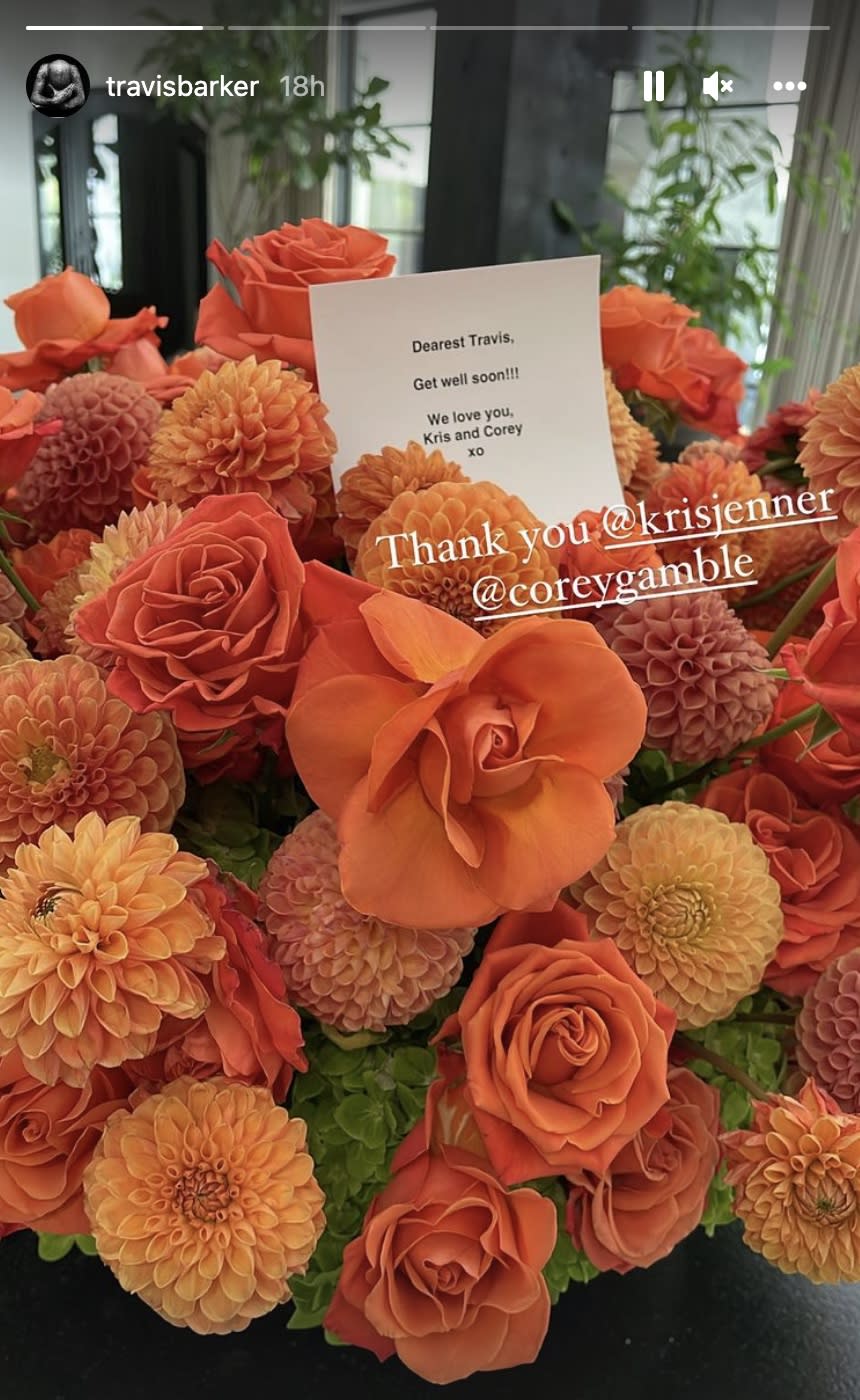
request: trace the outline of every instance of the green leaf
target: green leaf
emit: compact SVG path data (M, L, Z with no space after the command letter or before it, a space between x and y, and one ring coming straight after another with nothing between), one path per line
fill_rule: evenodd
M56 1262L64 1258L76 1247L82 1253L91 1257L98 1257L94 1239L88 1235L70 1235L54 1234L46 1232L37 1232L38 1236L37 1252L40 1259L46 1262Z
M38 1257L45 1262L56 1262L67 1256L75 1245L75 1236L54 1234L38 1232Z
M712 1238L718 1227L731 1223L735 1218L732 1206L734 1193L732 1188L725 1183L725 1169L721 1166L710 1185L701 1224L707 1235Z
M576 228L576 219L573 211L570 205L562 199L558 198L551 199L551 211L560 226L567 231L574 231Z
M822 743L841 728L840 723L822 709L816 719L813 730L805 751L808 752Z

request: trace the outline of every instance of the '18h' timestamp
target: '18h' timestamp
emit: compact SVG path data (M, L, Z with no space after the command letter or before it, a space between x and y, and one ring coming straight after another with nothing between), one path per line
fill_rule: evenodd
M285 98L314 96L325 97L325 85L324 80L313 75L298 74L300 75L286 75L280 80Z

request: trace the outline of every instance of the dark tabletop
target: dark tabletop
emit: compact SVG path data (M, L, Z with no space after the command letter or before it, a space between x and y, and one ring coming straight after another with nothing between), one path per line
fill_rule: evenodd
M534 1367L480 1376L446 1389L459 1400L503 1400L545 1395L553 1400L829 1400L857 1400L860 1395L860 1287L816 1287L799 1278L786 1278L743 1247L736 1227L728 1227L709 1242L699 1231L658 1266L623 1277L605 1275L586 1286L573 1286L556 1308L540 1360ZM393 1360L381 1367L369 1352L328 1346L320 1334L286 1331L287 1310L279 1310L230 1338L201 1338L167 1325L119 1287L99 1261L75 1254L58 1263L40 1263L32 1236L23 1233L0 1242L0 1394L4 1400L289 1400L407 1400L447 1393L415 1378Z

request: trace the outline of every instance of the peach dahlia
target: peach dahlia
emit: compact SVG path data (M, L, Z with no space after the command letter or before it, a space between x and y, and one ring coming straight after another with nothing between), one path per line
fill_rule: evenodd
M51 661L22 660L16 665L0 671L0 870L9 865L20 842L34 841L51 825L71 832L80 818L92 810L107 821L124 816L139 818L142 831L168 830L185 795L185 777L171 720L164 713L136 714L123 701L109 695L98 668L76 657L67 656Z
M33 844L19 846L14 864L0 879L4 915L0 925L0 1055L17 1045L26 1071L43 1082L81 1085L95 1066L111 1067L149 1054L153 1047L164 1015L185 1018L200 1015L208 1001L200 976L226 951L223 939L214 935L212 920L189 896L189 890L208 874L204 860L179 850L172 835L142 832L139 818L125 817L106 823L93 811L80 820L71 835L53 825Z
M728 1168L726 1181L735 1188L734 1211L744 1224L744 1243L786 1274L799 1273L815 1283L860 1282L860 1117L842 1113L835 1102L813 1081L808 1079L796 1098L776 1094L754 1104L753 1127L723 1136Z
M201 1334L225 1334L240 1330L290 1297L289 1278L304 1272L324 1227L324 1196L313 1175L314 1164L306 1149L306 1124L275 1105L268 1090L217 1077L203 1082L183 1077L143 1101L131 1112L120 1110L112 1115L84 1177L85 1203L99 1254L126 1290L139 1296L166 1321Z
M461 975L463 959L473 946L476 929L463 927L428 931L391 924L353 909L343 895L338 865L340 847L334 823L319 809L300 822L272 857L260 889L263 921L272 940L271 952L283 970L291 998L327 1024L344 1031L380 1031L389 1026L406 1024L451 989Z
M586 914L594 935L612 938L632 968L660 1001L675 1011L681 1029L700 1027L728 1015L740 999L757 989L783 933L779 886L769 873L767 858L742 823L731 822L722 813L672 801L642 808L616 826L616 838L603 859L571 889Z

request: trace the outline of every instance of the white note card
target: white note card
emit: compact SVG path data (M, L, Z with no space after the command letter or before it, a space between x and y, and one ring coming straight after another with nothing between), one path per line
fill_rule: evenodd
M319 285L309 289L319 388L340 446L334 464L335 481L365 453L378 453L383 446L405 447L409 439L440 450L474 480L488 480L519 496L545 524L568 522L580 509L600 509L620 499L604 394L599 321L599 258L589 256Z

